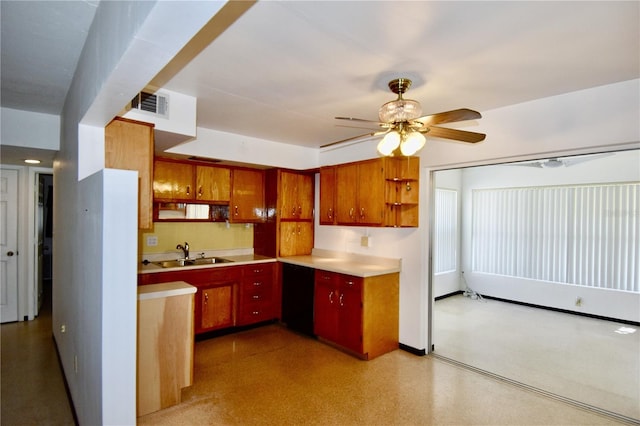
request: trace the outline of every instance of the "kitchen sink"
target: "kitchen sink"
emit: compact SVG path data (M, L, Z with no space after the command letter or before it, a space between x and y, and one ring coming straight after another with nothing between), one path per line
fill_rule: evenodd
M229 263L234 261L219 257L206 257L204 258L188 259L170 260L166 261L152 262L155 264L164 268L180 267L193 266L214 264L225 263Z

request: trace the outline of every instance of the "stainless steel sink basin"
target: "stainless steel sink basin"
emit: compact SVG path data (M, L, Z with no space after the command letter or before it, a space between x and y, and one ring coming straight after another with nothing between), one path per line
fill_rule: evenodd
M193 266L234 262L225 258L217 257L207 257L205 258L189 259L171 260L167 261L153 262L155 264L164 268L180 267Z

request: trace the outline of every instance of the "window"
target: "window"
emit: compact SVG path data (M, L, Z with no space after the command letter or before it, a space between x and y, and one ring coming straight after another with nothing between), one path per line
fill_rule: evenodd
M435 193L435 216L434 223L435 227L434 238L433 268L435 274L455 271L457 268L457 246L458 234L457 191L436 188Z
M625 291L639 292L640 264L640 251L637 244L640 239L640 184L636 183L495 189L474 190L472 198L472 267L473 271Z

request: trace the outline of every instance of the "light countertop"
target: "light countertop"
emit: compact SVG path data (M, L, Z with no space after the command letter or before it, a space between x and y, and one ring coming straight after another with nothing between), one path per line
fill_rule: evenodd
M166 268L160 266L153 263L144 264L139 262L138 273L140 274L188 270L209 268L224 267L239 266L249 264L262 263L277 262L276 258L252 254L241 254L241 255L219 256L232 262L186 266L181 266Z
M316 249L313 249L312 254L308 255L290 256L277 258L280 262L286 263L355 276L366 277L381 275L400 272L401 268L401 259L395 259L353 254Z
M197 288L182 281L174 281L165 283L145 285L146 286L138 286L138 300L144 300L176 296L196 293Z

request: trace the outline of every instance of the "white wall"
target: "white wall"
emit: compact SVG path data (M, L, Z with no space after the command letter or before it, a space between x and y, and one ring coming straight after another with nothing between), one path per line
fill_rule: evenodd
M484 112L484 118L466 129L487 133L485 142L473 145L430 139L420 153L422 166L420 227L407 237L406 230L372 230L375 239L379 233L388 244L376 250L378 256L399 257L403 258L400 288L401 311L400 316L400 342L418 349L428 349L427 336L430 298L428 257L429 249L430 171L482 164L488 164L552 156L640 147L640 79L584 90ZM375 157L376 141L366 141L341 148L321 151L320 165L335 164ZM316 226L316 240L324 248L338 250L345 247L345 234L328 226ZM353 232L363 232L356 228Z
M515 187L624 182L640 182L640 150L628 151L563 168L548 169L518 166L490 166L467 168L462 171L464 193L463 200L463 267L465 277L469 286L480 294L573 311L632 321L640 322L640 294L572 285L561 285L535 280L478 273L471 270L471 224L472 194L473 189ZM576 306L575 302L578 297L582 299L582 306Z
M100 2L63 110L60 151L54 165L54 242L53 331L67 383L80 424L135 424L136 308L135 286L136 274L135 263L137 248L136 184L131 173L104 170L104 152L100 135L104 127L167 63L226 2L193 2L186 8L182 2L133 2ZM82 169L80 162L91 166Z
M303 147L272 141L202 128L197 128L197 138L167 150L168 153L181 154L221 159L229 161L242 163L301 170L312 169L318 167L319 154L317 149Z
M1 124L0 123L1 134L0 138L2 145L42 149L56 151L60 149L60 117L55 115L24 111L7 108L1 108L0 114Z

